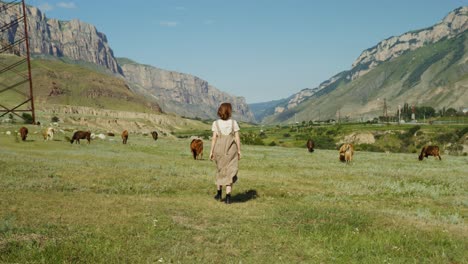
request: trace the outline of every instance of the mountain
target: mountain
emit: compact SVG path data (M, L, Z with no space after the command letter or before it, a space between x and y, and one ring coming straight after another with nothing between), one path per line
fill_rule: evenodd
M462 107L468 105L468 80L467 49L468 7L461 7L449 13L442 21L431 27L406 33L397 37L391 37L364 51L353 64L350 70L339 73L323 83L317 88L304 90L290 97L288 104L274 106L276 110L274 115L266 117L263 121L267 123L285 123L300 120L335 119L339 116L357 120L372 118L383 114L384 99L389 107L389 113L396 112L398 106L407 103L421 106L426 105L436 108L449 107Z
M253 122L254 118L244 98L231 95L217 89L198 77L187 74L169 71L146 65L141 65L129 60L121 59L122 66L115 57L105 35L97 30L94 26L77 20L63 21L47 18L38 8L27 6L28 30L30 37L30 50L33 57L38 58L58 58L65 62L82 65L94 70L107 73L124 78L132 89L128 91L147 99L147 103L153 104L158 103L164 112L172 112L182 116L205 118L216 118L217 108L221 102L231 102L234 108L235 116L239 120ZM7 24L15 21L22 13L21 6L17 4L10 5L0 0L0 8L8 6L6 10L7 14L0 17L2 23ZM10 43L22 38L21 29L17 27L22 23L0 32L0 40L6 40ZM24 54L24 45L21 45L20 53ZM5 43L0 43L0 47L4 47ZM19 52L11 50L11 54Z
M105 34L101 33L92 25L77 20L65 21L61 21L54 19L49 19L38 9L34 7L28 6L26 10L28 19L28 31L30 39L30 51L32 55L50 55L58 57L65 57L77 61L82 61L92 63L103 67L116 74L121 74L121 70L107 41ZM6 4L0 1L0 5L5 5L10 7L6 10L6 15L2 15L1 22L7 24L16 20L22 15L21 5L17 4L11 5ZM21 29L22 23L12 27L5 31L0 32L0 39L17 40L23 36ZM24 54L25 45L21 45L21 53Z
M204 80L192 75L160 69L152 66L140 64L126 58L118 59L122 68L124 76L131 86L133 90L140 94L153 98L158 102L165 111L174 112L186 117L208 119L216 118L217 109L222 102L230 102L233 107L233 117L242 121L251 122L255 120L250 110L243 97L236 97L228 94L217 89Z

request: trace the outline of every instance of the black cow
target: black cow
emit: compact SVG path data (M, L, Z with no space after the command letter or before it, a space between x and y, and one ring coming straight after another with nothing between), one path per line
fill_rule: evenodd
M91 136L91 132L89 131L76 131L73 136L70 142L71 142L72 145L75 140L76 142L76 143L80 144L80 139L87 139L88 143L89 144L90 144Z
M154 140L156 141L158 138L158 133L156 131L152 131L151 134Z

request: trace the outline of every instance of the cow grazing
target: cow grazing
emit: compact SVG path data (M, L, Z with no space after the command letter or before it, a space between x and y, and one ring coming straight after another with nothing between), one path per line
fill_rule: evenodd
M203 153L203 141L200 139L193 139L191 142L190 146L191 152L193 153L193 157L195 161L197 159L202 159Z
M433 156L438 159L441 160L440 152L439 151L439 147L437 146L433 146L429 145L431 146L424 146L421 151L421 155L420 153L419 158L420 161L424 159L425 158L423 157L428 158L428 156Z
M129 134L127 130L124 130L122 133L121 138L122 136L123 144L127 144L128 137L128 133Z
M158 138L158 133L156 131L152 131L151 134L154 140L156 141Z
M73 135L73 136L70 142L71 142L72 145L75 140L76 142L76 143L80 144L80 139L87 139L88 143L89 144L90 144L91 138L91 132L89 131L76 131Z
M52 127L48 127L45 131L44 129L42 136L43 134L44 141L51 140L53 140L54 135L55 131Z
M311 139L308 140L306 145L309 152L314 152L314 145L315 145L313 140Z
M25 127L21 127L19 130L19 131L22 141L25 141L27 137L28 133L28 129Z
M353 145L345 143L345 144L342 145L339 150L339 160L348 164L351 162L353 157L354 151Z

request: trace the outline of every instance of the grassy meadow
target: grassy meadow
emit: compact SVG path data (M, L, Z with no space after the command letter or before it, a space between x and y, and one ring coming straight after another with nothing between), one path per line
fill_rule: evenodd
M44 142L32 125L26 143L5 134L6 128L0 126L0 263L283 263L468 263L468 228L466 222L468 211L468 157L442 155L442 162L431 158L418 162L417 154L364 152L358 150L351 165L339 163L337 150L318 149L310 154L305 148L242 145L243 158L240 162L239 179L233 190L233 203L229 205L215 201L214 163L208 160L210 142L205 140L204 160L194 161L189 150L190 139L162 137L155 142L148 136L130 134L127 146L122 144L119 137L71 145L61 134L52 142Z

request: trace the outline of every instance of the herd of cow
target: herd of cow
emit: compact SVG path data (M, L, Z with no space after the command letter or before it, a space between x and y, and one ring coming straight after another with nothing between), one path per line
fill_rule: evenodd
M344 143L339 149L339 160L348 164L352 161L354 153L354 146L348 143ZM203 158L203 140L196 138L191 141L190 146L190 150L195 160ZM423 147L418 158L420 161L429 156L433 156L438 159L442 161L440 154L439 147L430 145ZM70 143L80 143L80 139L86 139L90 144L91 138L91 131L76 131L71 138ZM53 140L54 135L55 131L51 126L42 132L44 140ZM19 131L22 140L25 141L29 130L25 127L21 127ZM309 139L306 144L307 148L309 152L314 152L315 144L313 140ZM123 144L127 144L129 134L127 130L124 130L121 135L122 141ZM155 141L158 139L158 133L154 131L150 133Z
M92 136L91 132L89 131L75 131L70 141L72 145L75 141L76 144L80 144L80 140L85 138L88 142L88 144L90 144ZM53 140L54 135L55 133L55 129L51 127L46 128L48 129L43 130L42 134L45 141L52 140ZM20 136L23 142L24 141L25 141L27 137L28 133L28 129L25 127L21 127L19 130ZM124 130L121 135L122 141L123 144L127 144L127 141L129 136L129 132L126 130ZM153 138L155 141L158 139L158 135L157 131L152 131L151 134ZM109 136L116 136L112 133L108 133Z
M353 145L348 143L344 143L339 149L339 160L348 164L352 161L354 153L354 147ZM424 146L421 151L421 153L418 158L419 160L423 160L424 158L428 158L428 156L433 156L437 159L442 160L440 155L439 148L438 146L434 146L430 145L428 146ZM314 150L315 144L313 140L309 139L306 144L307 148L309 152L313 152Z

